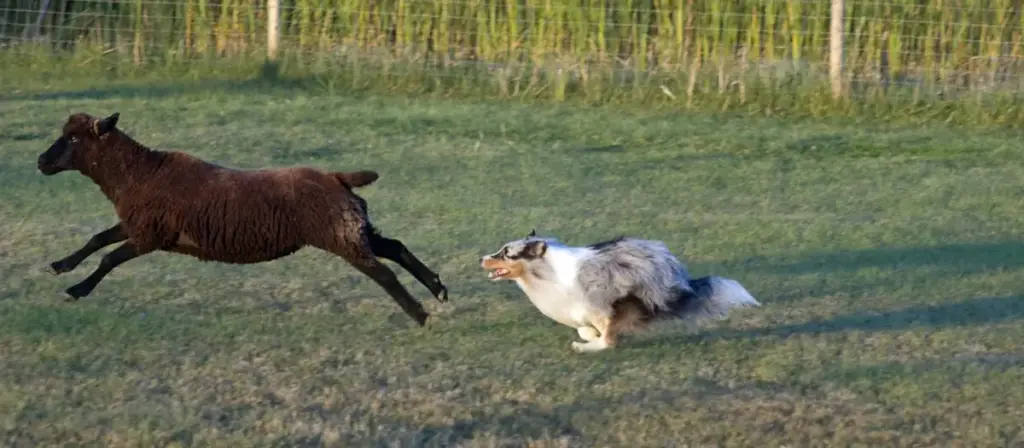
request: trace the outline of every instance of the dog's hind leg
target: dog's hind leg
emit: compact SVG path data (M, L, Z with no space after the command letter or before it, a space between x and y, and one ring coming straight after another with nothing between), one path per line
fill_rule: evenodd
M371 229L368 235L372 252L377 256L390 260L398 264L413 275L420 283L427 287L439 302L447 302L448 298L447 288L442 284L438 275L423 264L418 258L413 255L401 241L381 236L375 229Z
M611 316L596 316L589 319L594 327L582 327L577 329L579 336L588 342L584 343L573 342L572 346L578 353L595 352L616 346L621 335L643 329L649 325L653 318L652 313L647 310L639 299L630 295L616 301L612 307Z
M121 222L91 237L85 245L66 257L49 264L49 272L56 275L72 271L84 260L91 255L102 248L125 240L128 238L123 228Z

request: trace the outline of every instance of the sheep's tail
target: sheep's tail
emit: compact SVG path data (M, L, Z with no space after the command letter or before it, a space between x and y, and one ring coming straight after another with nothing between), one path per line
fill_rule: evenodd
M379 174L377 172L366 170L359 170L361 171L343 172L338 172L332 173L338 180L352 188L364 187L373 183L379 178Z
M669 313L675 317L696 323L707 320L724 318L733 308L756 307L761 305L741 284L734 280L715 276L709 276L690 280L688 283L694 293L684 293L669 305Z

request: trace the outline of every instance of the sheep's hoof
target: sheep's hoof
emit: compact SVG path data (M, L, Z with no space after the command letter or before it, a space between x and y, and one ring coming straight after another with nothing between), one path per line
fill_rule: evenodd
M53 275L59 275L71 271L74 267L69 267L64 264L62 259L61 261L52 262L48 266L44 268L44 271Z
M75 301L90 294L93 288L89 285L80 283L66 289L65 292L70 298L66 299L66 301Z
M430 324L433 319L431 319L431 315L428 313L424 313L423 315L417 316L415 320L420 327L428 329L430 328Z
M440 303L444 303L448 302L448 291L446 287L442 285L439 292L438 293L435 297Z

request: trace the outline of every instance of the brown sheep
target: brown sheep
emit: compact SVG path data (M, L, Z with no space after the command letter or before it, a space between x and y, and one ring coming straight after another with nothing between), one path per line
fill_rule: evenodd
M47 176L72 169L91 179L113 204L121 222L93 236L82 248L49 266L54 275L71 271L83 260L105 246L124 241L121 245L107 254L87 278L66 290L70 301L87 296L105 276L122 263L158 250L189 255L201 260L240 264L265 262L290 255L307 245L336 254L380 285L419 325L424 326L429 315L402 285L393 271L375 257L391 260L408 271L442 303L448 300L447 287L399 241L381 236L369 220L366 201L352 190L373 183L379 175L372 171L327 173L313 168L299 167L247 171L222 167L183 153L150 149L116 128L118 112L102 120L80 112L69 117L59 138L37 159L38 170Z

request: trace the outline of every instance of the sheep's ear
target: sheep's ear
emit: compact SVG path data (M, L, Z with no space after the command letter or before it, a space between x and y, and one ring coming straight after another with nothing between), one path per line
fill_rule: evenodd
M536 232L535 229L532 229L530 233L526 236L529 237L534 237L536 236Z
M119 114L120 113L116 112L108 117L94 122L94 131L97 136L101 136L115 129L117 122L119 118Z

